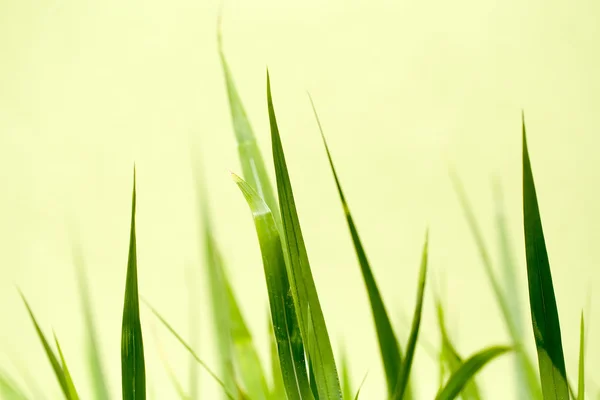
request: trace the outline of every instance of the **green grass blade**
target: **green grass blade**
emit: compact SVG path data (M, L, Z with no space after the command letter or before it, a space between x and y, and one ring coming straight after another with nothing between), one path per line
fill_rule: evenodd
M271 318L270 312L268 312L268 331L270 352L272 385L269 398L272 400L277 400L285 398L285 390L281 368L279 361L276 338L275 335Z
M323 141L334 178L358 260L365 285L367 290L378 339L379 348L385 372L388 391L389 396L393 393L400 372L401 360L401 352L398 341L393 329L372 271L365 251L361 241L335 169L332 158L324 134L320 120L313 102L309 95L313 110Z
M121 349L122 395L124 400L142 400L146 399L145 368L143 342L140 319L138 289L137 272L136 235L135 224L136 198L135 169L134 171L130 239L123 313L122 324Z
M341 380L342 386L343 400L353 400L353 395L352 384L349 371L349 365L347 355L345 349L341 353L341 367L340 365L341 373Z
M189 353L196 361L199 365L203 367L207 372L221 387L224 391L225 395L231 400L236 400L236 397L232 393L236 392L236 390L233 392L230 391L222 379L219 378L213 371L196 353L191 347L175 330L157 310L153 307L146 301L143 301L149 309Z
M417 298L413 319L412 326L407 345L406 355L402 364L393 397L394 400L403 400L404 396L409 383L409 378L418 337L420 327L425 289L427 271L428 257L428 232L425 237L425 242L423 247L419 278Z
M2 371L0 371L0 398L7 400L26 400L29 398L23 393L25 393L15 381Z
M525 124L523 116L522 127L523 151L523 209L529 295L533 330L536 344L543 396L545 400L565 400L569 398L569 393L563 352L559 318L553 286L550 267L544 237L534 180L527 145Z
M577 400L585 400L585 337L584 318L583 311L581 315L580 326L580 339L579 358L578 381L578 385Z
M316 341L314 329L314 326L312 322L312 318L310 316L310 312L307 312L308 318L308 329L307 352L307 362L309 370L309 381L312 392L315 400L319 400L319 396L315 374L313 363L313 360L311 360L310 355L315 353L316 349L315 348Z
M360 393L362 388L363 387L367 377L367 375L366 373L361 382L361 383L358 388L355 397L354 395L354 400L358 400L359 398Z
M267 73L267 95L273 154L277 181L277 186L286 247L289 257L289 272L290 284L300 323L300 327L303 339L308 337L308 317L307 312L310 312L315 333L315 354L310 355L315 374L317 386L321 400L341 399L341 389L333 352L309 263L297 213L293 194L274 111L269 78Z
M71 393L69 389L69 386L60 362L57 358L55 354L43 333L23 293L20 293L34 326L40 340L43 346L59 384L66 399L69 400L76 400L71 397Z
M485 349L477 353L464 362L457 371L452 374L449 380L442 390L436 396L435 400L451 400L457 397L464 387L474 376L480 370L488 363L497 357L508 352L512 348L503 346L497 346Z
M243 384L249 397L253 400L266 400L269 395L269 389L267 384L263 367L254 344L252 336L245 322L230 284L228 281L227 288L228 299L230 309L231 329L231 334L236 362L238 366Z
M198 316L200 315L199 302L194 294L199 291L196 284L196 279L195 279L191 269L187 269L187 282L189 315L190 343L193 348L198 348L200 333L200 328L198 322ZM199 365L190 357L188 375L189 373L189 400L199 400Z
M252 187L235 175L232 176L242 192L252 212L256 230L261 250L270 306L272 320L277 346L279 361L288 400L313 399L309 384L301 336L292 327L296 322L297 318L293 301L290 295L290 287L287 277L282 245L272 212Z
M65 358L58 340L55 333L54 337L63 372L69 393L69 398L73 400L80 400L77 392L73 381L71 375L67 366Z

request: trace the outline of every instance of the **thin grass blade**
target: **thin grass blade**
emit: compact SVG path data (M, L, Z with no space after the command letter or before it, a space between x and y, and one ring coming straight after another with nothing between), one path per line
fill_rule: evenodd
M354 400L358 400L359 398L360 393L365 382L368 374L365 374L361 383L358 388L355 397L354 395Z
M275 335L271 318L270 311L268 313L268 332L270 349L271 371L272 385L270 393L270 400L277 400L285 398L285 390L281 368L279 360L276 338Z
M69 398L73 400L79 400L79 397L67 365L65 358L58 340L55 333L54 336L55 341L62 367L63 372L69 393Z
M136 201L136 191L135 168L134 171L130 239L123 313L122 324L121 349L122 395L124 400L146 400L145 367L143 341L140 318L137 273L137 259L135 223Z
M424 246L423 247L421 263L419 277L417 299L413 319L412 326L407 345L406 355L403 361L397 381L397 385L392 398L395 400L403 400L408 386L410 373L417 342L420 327L425 289L427 271L428 257L428 233L426 233Z
M237 176L233 175L234 180L242 192L252 212L256 230L261 250L270 306L272 322L276 341L280 367L288 400L307 399L312 399L305 359L302 338L292 326L298 322L287 277L282 245L272 212L250 185Z
M0 370L0 398L7 400L28 400L28 397L19 385L11 378L7 374Z
M198 300L196 294L200 290L197 286L197 282L191 269L186 269L188 285L187 284L188 298L189 318L190 342L192 348L198 348L200 337L200 329L198 321L200 313ZM188 375L189 373L189 394L188 396L189 400L199 400L199 367L197 362L190 357Z
M580 337L579 358L578 381L578 385L577 400L585 400L585 335L584 318L583 311L581 315L580 326Z
M452 374L449 380L441 392L437 394L435 400L451 400L457 397L466 384L488 363L497 357L511 350L511 347L497 346L485 349L475 354L465 361L457 371Z
M311 271L298 217L290 180L278 128L271 93L270 80L267 72L267 95L273 154L277 181L277 188L282 219L286 248L289 258L288 274L303 338L308 338L308 317L307 312L310 312L315 334L315 354L310 355L315 374L317 386L321 400L338 400L342 397L340 384L332 348Z
M545 400L567 400L569 396L558 311L555 297L550 268L531 165L527 144L524 117L522 123L523 156L523 207L525 240L529 294L533 331L536 344L543 396Z
M324 134L320 120L313 102L309 95L313 110L322 138L336 185L360 267L364 282L367 290L378 339L379 348L386 376L386 381L389 395L393 394L400 371L401 361L401 350L388 315L367 257L341 186Z
M342 386L343 400L353 400L353 393L352 384L349 371L349 365L346 351L342 349L341 356L341 367L340 365L341 373L341 380Z

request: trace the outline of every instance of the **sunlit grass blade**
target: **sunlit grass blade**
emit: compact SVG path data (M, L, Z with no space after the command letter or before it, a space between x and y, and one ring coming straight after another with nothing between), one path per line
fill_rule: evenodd
M517 367L515 374L520 384L519 393L522 399L540 399L541 393L535 369L524 348L521 321L521 309L519 299L519 294L513 291L517 287L514 268L511 258L503 213L499 189L495 192L498 203L497 208L497 218L498 232L500 236L506 285L503 289L498 278L494 272L492 260L488 250L482 233L461 181L455 171L451 169L450 174L453 185L470 230L483 263L485 273L491 286L508 332L517 350L515 354Z
M157 334L156 330L154 326L152 326L151 333L158 352L160 359L165 370L173 387L177 393L180 400L190 400L190 396L186 393L184 388L179 379L173 370L170 364L161 342Z
M78 400L79 398L78 394L73 381L65 359L65 358L58 340L55 333L54 335L55 343L57 348L58 354L60 359L64 377L66 382L69 393L69 398L73 400Z
M388 395L392 394L396 386L396 382L400 373L401 359L401 352L399 344L393 329L372 271L344 194L326 141L320 120L313 102L309 95L315 117L321 134L342 206L358 260L363 278L367 291L377 334L380 352L385 372L388 391Z
M7 400L28 400L28 397L19 385L11 378L7 374L0 370L0 398Z
M308 337L308 311L313 322L315 337L315 354L310 355L311 363L314 368L315 376L320 399L324 400L341 399L341 389L333 352L309 263L299 221L276 119L271 95L270 80L267 73L267 96L273 155L277 181L277 189L283 225L283 230L290 263L288 268L290 284L300 323L300 327L303 339Z
M286 273L286 265L284 260L282 244L274 221L272 212L251 186L235 175L232 176L242 192L252 212L256 230L261 250L271 313L280 366L288 400L313 399L309 383L301 337L296 331L291 329L297 318L293 301L290 295L290 288Z
M238 390L230 391L222 379L219 378L213 371L197 354L191 347L175 330L157 310L153 307L146 301L143 301L149 309L188 352L196 361L199 365L203 367L208 374L220 385L224 392L227 397L231 400L236 400L236 396L232 395Z
M276 338L273 327L270 311L267 313L268 319L268 330L270 354L271 368L271 374L272 384L269 398L272 400L276 400L285 398L285 390L281 368L279 361Z
M342 388L343 400L353 400L353 394L352 383L349 370L349 364L346 351L342 349L341 356L341 361L340 365L341 373L341 380Z
M61 364L42 331L23 293L20 293L34 326L40 340L43 346L62 391L67 400L76 400L72 396L63 370Z
M580 337L579 358L578 379L578 383L577 400L585 400L585 335L584 318L583 311L581 315L580 326Z
M403 400L408 386L410 373L417 342L420 327L425 289L428 260L428 232L425 237L425 242L423 247L418 286L417 298L412 325L406 349L406 354L401 366L394 393L392 400Z
M227 287L228 301L230 309L231 329L231 335L235 356L236 364L238 367L244 387L249 397L253 400L266 400L269 395L269 389L266 380L263 367L254 344L252 336L241 313L237 300L229 283L228 282Z
M89 291L88 281L82 254L79 246L73 246L73 255L76 266L78 286L79 286L80 300L82 305L83 311L86 335L86 349L88 360L88 365L92 379L94 399L98 400L109 400L109 392L108 385L105 378L104 371L100 354L99 345L90 296Z
M537 350L542 390L545 400L567 400L569 395L559 319L548 256L544 236L531 164L527 146L525 122L523 116L522 125L523 155L523 208L525 241L530 304L533 330Z
M465 386L474 376L478 372L488 363L497 357L508 352L512 348L503 346L495 346L483 350L472 356L463 363L457 371L452 374L449 380L442 390L436 396L435 400L451 400L457 397L461 392Z
M358 400L359 398L360 393L365 382L368 374L365 374L365 375L362 380L361 383L358 388L356 392L356 395L354 396L354 400Z
M124 400L144 400L146 396L144 351L139 306L137 271L136 233L135 226L136 196L135 168L134 174L132 200L131 223L129 251L122 323L121 350L122 394Z
M196 294L199 290L195 277L191 269L187 269L187 282L189 317L190 345L194 348L198 348L200 337L198 320L200 315L199 304ZM188 396L189 400L199 400L199 366L197 362L190 357L188 374L189 376L189 394Z
M315 350L316 341L313 323L312 324L312 319L310 316L310 311L307 313L308 317L308 336L307 343L306 347L308 351L306 352L307 356L307 362L309 370L309 379L310 387L314 396L315 400L319 400L319 395L316 381L315 372L312 360L310 355L315 353L316 349Z

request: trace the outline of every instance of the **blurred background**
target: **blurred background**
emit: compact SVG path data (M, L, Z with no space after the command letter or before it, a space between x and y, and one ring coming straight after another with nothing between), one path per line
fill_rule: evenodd
M430 287L442 287L451 331L460 352L465 356L485 346L509 342L502 319L447 172L451 166L460 174L495 261L500 253L494 222L494 178L502 185L519 281L510 294L522 298L526 340L532 355L534 350L527 298L521 207L521 109L525 110L530 148L561 321L567 369L575 381L580 311L589 316L588 389L595 394L600 345L594 338L600 311L597 295L600 207L598 146L600 142L600 3L594 0L556 1L395 1L373 0L280 2L272 0L226 0L222 6L224 50L269 167L271 163L266 98L266 66L270 71L276 111L312 268L334 349L346 348L356 385L368 371L362 398L384 399L385 385L368 300L306 91L313 95L344 188L384 298L404 344L416 295L417 272L425 228L430 227ZM192 173L193 159L201 160L218 238L234 287L265 362L268 354L266 286L251 214L228 172L241 173L217 49L216 26L219 2L211 0L140 1L0 0L0 366L17 376L32 375L49 398L59 398L60 391L15 287L22 288L46 333L56 330L82 398L89 398L89 380L85 365L83 320L71 250L75 238L83 248L106 369L115 398L120 398L120 330L128 247L132 166L136 163L138 184L138 273L141 293L188 339L190 327L188 286L198 304L198 353L211 365L217 364L198 228L199 216ZM143 306L142 312L149 390L159 399L176 398L158 354L163 347L176 374L187 384L189 356ZM511 356L491 363L478 378L487 399L510 399L514 394ZM419 347L413 376L420 399L431 398L437 389L437 364ZM437 345L438 337L431 290L427 292L422 336ZM219 391L209 376L200 372L202 398L216 398Z

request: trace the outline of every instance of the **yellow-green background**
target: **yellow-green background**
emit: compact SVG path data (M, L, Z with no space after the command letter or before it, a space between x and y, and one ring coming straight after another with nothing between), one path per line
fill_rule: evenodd
M497 175L505 188L512 240L519 264L519 287L510 290L526 299L520 194L520 111L525 108L534 170L559 307L568 371L575 380L579 312L587 307L591 321L588 351L589 389L596 390L599 347L595 332L600 311L594 291L598 286L600 110L600 4L597 0L371 1L320 1L228 0L223 7L224 47L242 96L270 166L264 71L270 69L277 113L310 259L334 348L347 347L355 384L368 372L363 399L384 398L384 384L367 298L307 96L310 90L319 109L337 167L377 277L403 340L408 332L401 316L412 313L420 249L426 225L431 229L431 276L444 283L452 331L462 354L508 340L479 259L449 181L446 167L453 164L462 176L489 243L496 250L491 179ZM127 251L133 162L137 163L139 280L141 292L188 338L187 268L199 282L200 354L212 365L216 364L206 292L200 267L197 206L194 195L190 156L202 157L218 236L240 301L262 352L266 355L266 293L257 241L248 208L228 172L240 172L216 46L216 0L141 1L0 0L0 364L10 371L27 370L54 399L60 393L15 288L17 284L26 293L46 332L56 329L83 398L88 398L81 313L71 257L69 226L76 227L85 253L107 371L115 397L120 398L120 329ZM153 326L176 372L187 383L187 359L185 351L143 310L148 380L158 399L175 398L158 356ZM479 378L489 399L513 397L510 357L489 366ZM430 398L438 385L435 365L420 347L414 374L422 399ZM422 330L424 338L437 341L430 291ZM204 398L216 398L217 388L204 373L201 382ZM533 351L530 325L526 326L527 341ZM522 318L529 325L527 307Z

